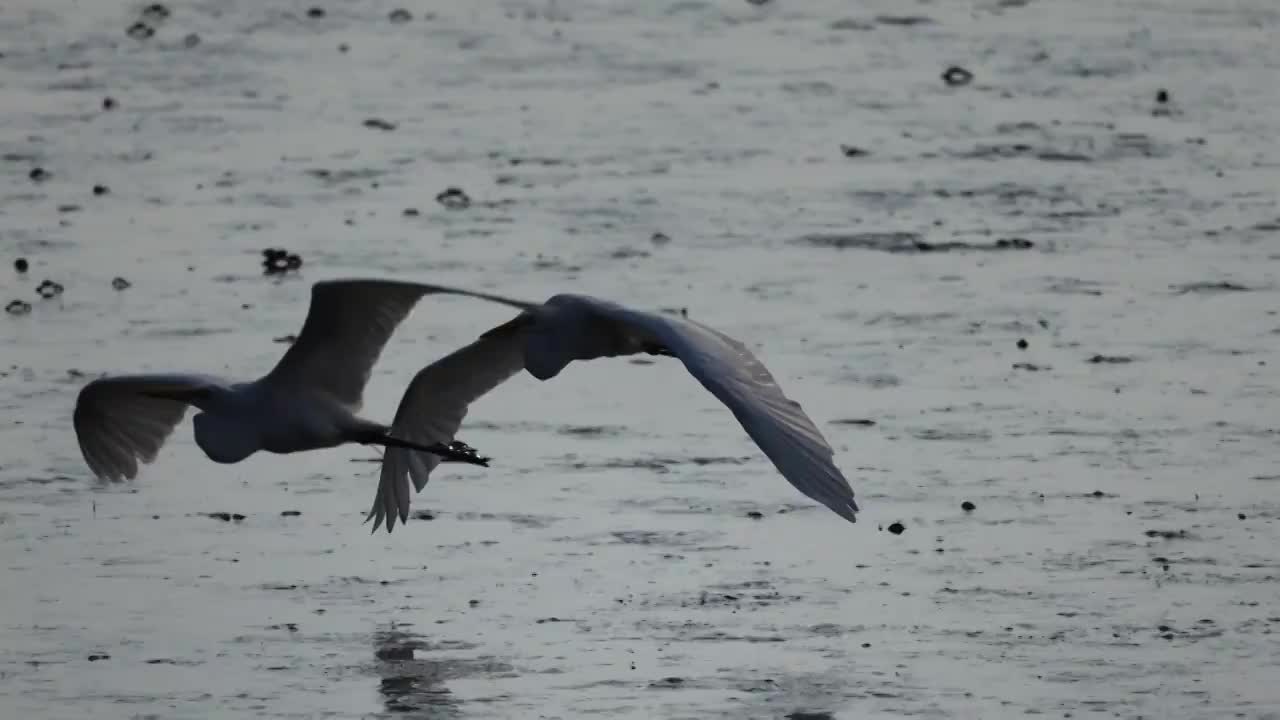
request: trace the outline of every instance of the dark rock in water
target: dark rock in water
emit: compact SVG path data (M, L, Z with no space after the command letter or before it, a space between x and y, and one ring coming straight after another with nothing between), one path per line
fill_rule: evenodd
M369 118L362 123L367 128L385 131L392 131L396 129L397 125L381 118Z
M797 711L784 716L786 720L835 720L835 716L831 713L821 711L817 712L803 711ZM868 642L864 647L870 647Z
M144 22L138 21L133 24L126 30L126 34L130 37L136 40L145 40L151 38L155 33L154 28Z
M281 512L281 516L286 517L293 517L300 516L302 513L296 510L286 510Z
M142 19L159 22L169 17L171 13L168 7L161 3L153 3L144 8L141 14Z
M281 336L273 338L273 342L285 344L291 344L297 341L297 336L293 334L289 334L287 335Z
M269 275L277 275L286 273L288 269L287 260L286 256L272 256L265 259L262 264L264 270L264 274Z
M864 426L868 427L876 425L876 421L870 419L854 418L849 418L847 419L839 419L831 421L831 424L838 425Z
M746 513L746 517L753 519L762 519L764 516L762 512L756 511L750 511Z
M1016 370L1024 370L1030 372L1036 372L1047 369L1047 367L1027 362L1020 362L1016 363L1013 363L1011 367Z
M420 211L416 208L411 207L403 210L402 214L406 217L417 217L420 215Z
M37 292L43 299L49 299L61 295L64 291L64 287L59 283L46 279L37 288Z
M132 284L126 279L122 277L115 277L111 282L113 289L120 291L130 288Z
M456 187L448 187L436 196L435 200L445 207L452 210L458 210L465 209L471 205L471 200L467 194L461 189Z
M976 506L973 502L969 501L964 501L961 505L962 510L966 512L971 512L975 510Z
M284 274L290 271L296 271L302 266L303 262L300 255L289 252L282 248L267 248L262 251L264 274L269 275L275 275Z
M308 9L306 14L308 18L317 19L322 18L326 16L326 11L320 7L313 7Z
M974 78L973 72L958 66L951 66L945 70L941 77L948 86L963 86L972 82Z
M998 239L990 248L999 250L1004 249L1029 249L1034 246L1032 242L1024 238L1016 238L1008 238Z
M1019 339L1016 344L1017 348L1021 350L1026 350L1029 345L1028 341L1025 339Z
M1156 96L1156 103L1161 104L1167 104L1170 100L1170 95L1168 90L1162 88L1157 91Z
M394 24L403 24L408 22L412 19L412 15L408 10L401 8L397 8L389 13L388 20Z
M901 522L895 522L888 526L888 531L896 535L901 535L905 531L905 527Z
M480 601L477 599L472 599L468 601L468 605L471 607L477 607L480 605Z
M840 149L844 157L849 158L862 157L870 155L870 151L856 146L841 144Z
M105 97L102 102L102 109L106 111L112 110L116 108L118 104L114 98L110 97Z
M93 194L96 196L102 196L108 194L110 191L108 187L104 185L100 184L95 184L92 189Z
M671 238L662 232L654 232L650 239L652 244L660 246L670 243Z
M230 522L234 521L238 522L244 520L246 516L242 514L221 511L203 514L207 517L220 520L226 522Z
M1238 513L1237 517L1238 517L1239 520L1246 520L1247 518L1246 514L1244 513Z
M29 171L28 176L31 181L39 183L48 180L53 175L41 167L36 167Z
M684 678L674 676L663 678L650 684L650 688L677 688L683 686L685 682Z
M1135 358L1128 356L1117 356L1096 354L1086 361L1091 364L1127 364L1133 362Z
M191 49L196 47L202 42L200 36L195 33L190 33L183 37L183 46L188 49Z
M412 512L411 517L417 520L429 521L437 518L431 511L423 510Z
M87 656L88 661L93 662L110 659L110 655L105 653L95 653Z
M14 268L16 272L21 273L25 273L29 268L29 262L24 258L19 258L14 261Z
M32 306L28 303L19 299L15 299L8 303L5 308L6 312L12 315L19 316L28 314L31 312Z

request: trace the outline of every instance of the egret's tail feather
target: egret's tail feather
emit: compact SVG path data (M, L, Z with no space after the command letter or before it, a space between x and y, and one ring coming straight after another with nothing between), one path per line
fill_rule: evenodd
M374 520L371 532L375 532L385 523L387 532L391 532L398 522L402 524L407 521L412 493L419 492L426 486L430 474L440 462L458 462L488 467L490 458L480 457L475 449L463 442L421 444L386 435L377 444L385 445L377 494L365 521Z

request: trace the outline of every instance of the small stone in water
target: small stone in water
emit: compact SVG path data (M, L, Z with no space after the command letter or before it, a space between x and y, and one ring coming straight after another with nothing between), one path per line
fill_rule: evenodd
M19 273L24 273L28 271L29 265L28 261L24 258L19 258L14 261L14 269Z
M441 204L447 208L457 210L464 209L470 206L471 200L464 191L456 187L449 187L436 196L436 200Z
M139 21L130 26L126 32L129 37L138 40L143 40L151 38L155 33L155 29L143 22Z
M115 277L112 281L112 288L118 291L121 291L131 287L131 283L126 279L122 277Z
M905 527L901 522L895 522L888 526L888 531L896 535L901 535L905 531Z
M397 126L395 124L380 118L369 118L364 121L364 126L371 129L375 129L385 131L391 131L395 130Z
M942 78L947 85L952 86L961 86L969 84L974 78L973 73L966 69L956 66L951 66L943 73Z
M37 288L37 292L43 298L48 299L62 294L64 290L63 286L59 283L46 279Z

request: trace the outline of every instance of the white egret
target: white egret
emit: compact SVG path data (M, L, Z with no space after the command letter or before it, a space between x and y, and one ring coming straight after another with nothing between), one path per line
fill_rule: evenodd
M281 454L359 443L396 448L411 456L426 452L435 464L443 460L488 466L467 444L449 440L420 442L394 435L390 427L357 416L372 368L391 335L421 297L434 291L431 286L382 280L321 281L313 286L309 310L300 334L271 372L253 382L233 383L209 375L143 374L97 378L80 391L74 413L74 426L84 458L97 477L112 480L136 477L139 461L151 463L190 405L198 409L193 422L196 442L210 459L219 463L236 463L261 450Z
M833 450L799 404L785 396L767 369L741 342L692 320L629 309L614 303L582 295L558 294L541 305L484 293L433 286L433 291L481 298L521 309L517 318L489 330L471 344L422 369L407 388L391 426L392 434L420 443L447 443L458 430L470 404L523 369L542 381L553 378L572 361L646 353L680 358L690 373L727 406L780 473L802 493L823 504L850 522L856 522L857 507L851 487L833 461ZM420 492L440 460L391 447L384 453L376 499L366 519L374 519L373 531L385 520L388 533L393 529L397 516L402 523L408 519L411 483Z

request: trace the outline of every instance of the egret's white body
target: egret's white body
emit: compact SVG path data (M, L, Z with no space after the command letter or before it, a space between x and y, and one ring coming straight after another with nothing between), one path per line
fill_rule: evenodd
M484 293L434 286L432 291L480 298L518 308L522 312L514 319L483 334L477 341L424 368L415 376L402 399L391 427L392 434L419 443L448 443L459 428L470 404L523 369L542 381L555 377L573 361L646 353L680 358L691 374L730 409L746 431L785 478L807 496L823 504L850 522L856 522L857 507L851 487L834 463L832 449L798 403L786 397L769 372L742 343L696 321L635 310L607 301L580 295L556 295L541 305ZM384 454L376 497L368 517L374 519L374 531L385 520L388 531L408 518L411 487L420 492L440 459L390 447Z
M74 414L74 425L84 458L96 476L111 480L137 477L138 463L151 463L190 405L199 409L193 421L196 443L213 462L237 463L260 451L284 454L357 443L397 447L409 454L428 453L434 462L445 460L483 465L487 463L463 443L417 443L395 436L387 426L359 417L364 387L387 340L421 297L434 291L431 286L380 280L323 281L313 286L311 302L301 333L273 370L258 380L237 384L209 375L171 374L124 375L93 380L80 391Z

